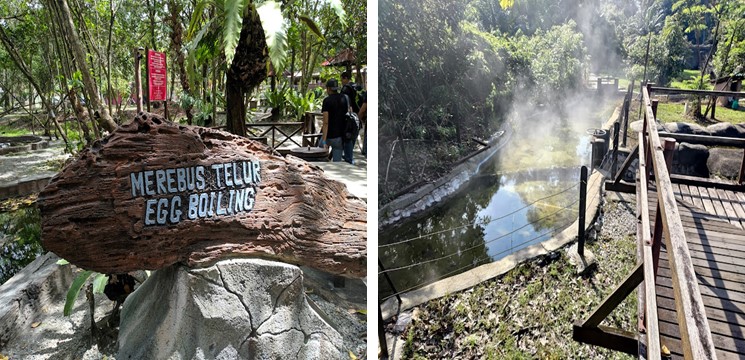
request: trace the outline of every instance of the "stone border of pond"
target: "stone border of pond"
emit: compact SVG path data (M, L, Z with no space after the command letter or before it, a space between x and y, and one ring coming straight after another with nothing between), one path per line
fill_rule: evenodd
M7 139L8 140L16 138L21 140L25 145L20 145L5 147L0 147L0 155L5 155L7 154L35 150L47 148L49 146L49 142L47 140L43 140L41 137L37 136L25 135L27 136L9 137L0 137L0 143L4 143ZM32 142L26 141L24 140L37 140Z
M6 185L0 186L0 201L9 198L26 196L31 194L38 193L45 187L56 173L57 172L48 172L25 178L20 181L12 182Z
M525 260L548 254L555 251L576 240L579 226L579 220L575 220L570 226L557 233L549 240L524 248L497 261L482 265L465 272L443 279L418 289L407 292L400 295L402 302L400 309L398 307L398 300L394 297L390 298L381 304L382 316L384 320L396 315L399 310L404 311L437 298L473 287L480 283L504 274ZM603 200L602 188L605 178L600 172L594 171L588 180L586 211L586 229L593 227Z
M381 229L400 222L426 210L452 196L475 175L480 171L482 164L496 155L501 148L508 143L514 131L506 121L501 130L492 135L487 142L487 147L481 149L457 162L455 167L449 172L435 181L423 185L410 192L398 197L378 209L378 227Z

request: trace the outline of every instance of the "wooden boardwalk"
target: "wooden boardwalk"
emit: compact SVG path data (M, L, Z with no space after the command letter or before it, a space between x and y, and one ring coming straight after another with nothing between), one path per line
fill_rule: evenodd
M745 198L745 194L726 190L677 184L672 184L703 301L718 359L745 359L745 265ZM683 358L683 353L674 301L670 267L664 241L663 242L658 271L656 288L661 344L666 346L672 353L673 358ZM657 200L657 195L652 188L649 193L650 211L650 218L654 219Z

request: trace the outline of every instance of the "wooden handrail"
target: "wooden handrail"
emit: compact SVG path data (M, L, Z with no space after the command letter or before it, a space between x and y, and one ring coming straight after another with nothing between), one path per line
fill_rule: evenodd
M663 230L667 246L668 260L672 273L673 287L678 321L683 348L684 357L688 359L716 359L712 337L703 302L687 244L681 219L677 206L659 135L655 125L656 120L652 105L650 91L657 90L649 85L643 89L643 97L645 109L645 128L648 133L648 144L655 177L655 183L657 192L659 209L662 215Z
M720 91L704 90L683 89L662 87L648 86L650 92L668 94L687 94L703 96L716 96L740 98L745 98L745 92Z
M708 135L699 135L676 133L662 132L658 132L658 136L672 138L679 141L694 144L699 144L709 146L727 146L745 149L745 139L728 137L723 137Z
M651 228L649 216L648 190L649 172L646 165L644 135L641 131L638 138L640 140L638 149L639 161L640 206L642 229L643 261L644 266L645 316L647 339L647 359L661 359L661 350L659 332L659 323L657 311L656 292L656 280L652 247Z

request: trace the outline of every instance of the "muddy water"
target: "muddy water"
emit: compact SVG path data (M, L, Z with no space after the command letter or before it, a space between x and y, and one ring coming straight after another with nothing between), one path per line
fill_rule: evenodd
M501 259L521 249L547 240L576 220L579 195L579 167L590 163L590 139L586 132L587 127L599 127L607 119L602 116L588 116L580 122L561 119L553 121L556 125L546 131L538 131L530 124L519 126L512 142L457 194L421 216L385 230L379 234L379 258L397 291L404 292L468 270L476 266ZM394 293L384 276L379 275L379 294L382 299ZM533 115L537 122L546 121L547 111Z

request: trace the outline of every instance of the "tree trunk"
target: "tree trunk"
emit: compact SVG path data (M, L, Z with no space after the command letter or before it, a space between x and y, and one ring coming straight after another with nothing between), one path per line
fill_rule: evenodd
M77 34L69 8L66 0L61 0L59 3L63 18L62 25L70 36L68 45L73 53L75 62L82 75L85 91L87 92L91 107L97 110L94 116L102 128L112 132L118 127L111 117L106 107L102 105L98 96L98 89L90 73L89 67L86 61L85 55L81 41Z
M90 131L86 123L86 116L84 107L79 102L77 93L74 88L70 88L68 85L68 80L71 76L71 72L68 63L66 55L66 49L61 48L57 32L54 26L50 26L51 34L53 38L58 57L60 58L62 72L61 77L61 88L65 89L70 103L79 125L79 127L87 144L91 144L93 139L91 138Z
M179 78L183 93L193 98L191 91L185 67L185 57L182 50L183 44L183 28L179 16L182 9L176 0L169 0L168 6L171 12L168 18L166 19L172 29L171 34L171 45L172 51L176 54L175 59L179 74ZM186 114L188 124L191 125L193 121L193 112L192 114L193 105L189 105L184 110Z
M243 16L243 22L239 40L233 61L227 72L226 91L226 123L228 131L237 135L246 136L245 119L245 105L243 98L245 93L249 93L266 78L266 66L267 56L265 35L255 6L252 2L247 6Z
M47 112L48 119L53 122L57 130L68 148L70 147L68 140L56 118L51 104L43 94L40 87L33 77L32 74L16 50L15 47L7 36L2 26L0 26L0 40L14 63L21 71L30 83L31 85L40 95L42 103Z
M107 68L106 72L108 105L109 114L113 114L111 101L114 96L112 87L111 82L111 54L112 36L116 13L113 6L113 1L110 1L110 14L109 29L107 44Z

